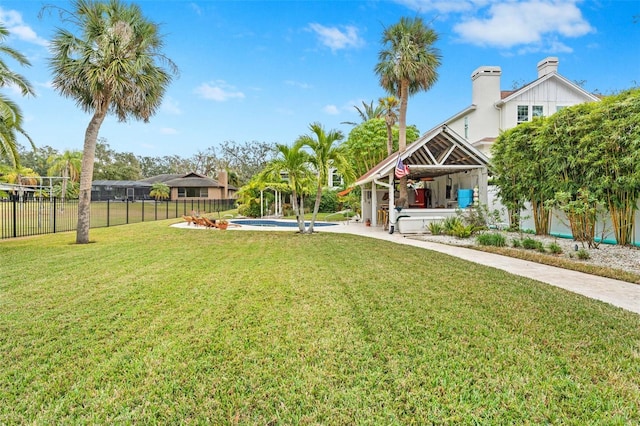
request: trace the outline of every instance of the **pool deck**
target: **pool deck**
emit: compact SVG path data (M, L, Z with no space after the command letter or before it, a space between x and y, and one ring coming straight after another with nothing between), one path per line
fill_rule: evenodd
M479 264L503 270L513 274L533 279L542 282L594 299L598 300L635 313L640 314L640 285L546 265L500 255L462 247L417 240L398 233L390 234L381 227L368 227L361 223L347 222L338 225L314 228L318 232L345 233L363 236L421 248L439 252ZM297 227L285 228L253 226L243 225L239 227L232 227L228 229L246 231L297 231ZM179 223L171 226L187 228L186 223Z

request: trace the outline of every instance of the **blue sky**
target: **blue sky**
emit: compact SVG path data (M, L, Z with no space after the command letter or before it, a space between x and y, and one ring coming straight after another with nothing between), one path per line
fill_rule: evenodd
M471 104L471 73L481 65L496 65L502 68L502 89L510 89L536 79L536 63L548 56L558 56L560 75L582 83L585 89L605 94L640 85L640 0L559 1L539 0L515 1L470 0L322 1L263 1L149 0L137 2L149 19L160 24L165 38L165 53L180 67L180 76L170 85L161 108L148 124L136 122L121 123L109 116L99 132L115 150L145 156L179 155L186 157L226 141L259 141L291 144L299 136L308 133L308 124L318 121L328 129L340 129L347 135L351 127L340 123L359 120L355 107L385 95L373 70L377 61L383 29L397 22L403 16L421 16L441 36L436 45L443 55L437 84L430 90L409 99L408 121L424 132ZM1 89L21 106L26 122L24 127L38 146L49 145L59 150L81 149L89 116L50 88L47 45L57 27L63 25L56 15L37 16L44 2L69 7L68 1L1 0L0 19L13 34L5 43L25 53L33 65L28 69L9 64L33 83L38 96L24 100L11 88Z

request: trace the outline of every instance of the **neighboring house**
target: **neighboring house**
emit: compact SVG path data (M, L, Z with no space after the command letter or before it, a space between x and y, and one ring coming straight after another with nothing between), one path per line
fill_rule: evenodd
M154 183L162 182L170 187L170 200L226 199L235 198L236 188L228 185L226 172L219 172L220 182L205 176L196 173L178 174L164 174L136 181L120 181L98 180L92 182L92 200L96 201L115 200L149 200L153 198L149 195Z
M170 187L171 191L170 200L192 199L225 199L234 198L237 191L235 187L229 186L226 172L219 172L219 181L213 179L193 172L186 174L164 174L141 180L141 181L151 185L160 182L165 184Z
M587 92L578 85L558 74L558 57L548 57L538 63L536 80L516 90L506 91L501 90L501 68L496 66L481 66L472 73L472 104L425 133L402 153L394 153L357 180L356 185L362 186L362 220L369 220L375 225L384 222L397 227L400 232L422 232L430 222L455 215L457 207L467 207L471 195L473 202L489 205L488 170L491 144L501 132L538 116L548 116L567 106L599 100L596 96ZM414 191L410 191L409 207L399 212L394 209L397 195L394 171L399 159L409 168L409 178L414 184Z

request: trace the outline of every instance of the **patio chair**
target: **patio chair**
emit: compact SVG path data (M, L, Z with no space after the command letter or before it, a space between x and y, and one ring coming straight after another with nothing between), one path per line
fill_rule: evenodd
M194 226L196 223L195 218L191 216L187 216L183 215L182 218L186 221L188 225L191 225L193 222Z
M214 220L209 219L205 217L202 218L207 228L217 228L217 226Z

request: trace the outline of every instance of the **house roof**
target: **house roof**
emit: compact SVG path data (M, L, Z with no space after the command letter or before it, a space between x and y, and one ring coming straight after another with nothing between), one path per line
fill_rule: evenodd
M440 125L427 132L423 136L413 143L403 153L394 153L379 163L356 181L355 185L362 185L387 176L393 172L399 158L410 170L409 179L419 179L425 177L433 177L460 172L477 168L486 167L489 161L487 157L446 125Z
M123 187L151 187L150 183L139 181L132 181L128 180L124 181L120 180L92 180L92 186L100 186Z
M592 101L597 101L600 99L595 95L588 92L576 84L567 79L556 72L551 72L527 84L516 90L510 91L501 91L501 101L496 102L496 106L500 107L523 93L532 89L550 79L557 79L562 85L568 86L582 94L584 96Z
M223 187L218 181L203 175L192 172L185 174L163 174L144 179L141 181L147 182L151 184L160 182L166 184L171 187Z

